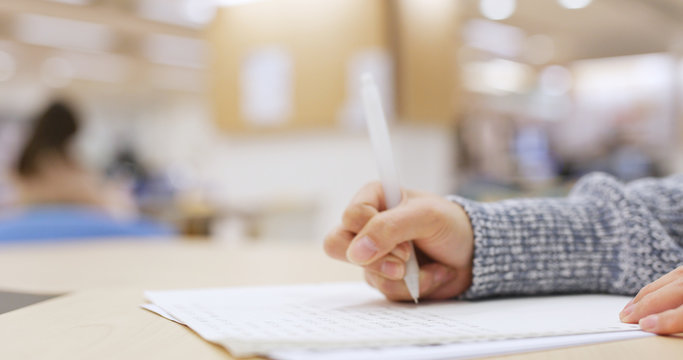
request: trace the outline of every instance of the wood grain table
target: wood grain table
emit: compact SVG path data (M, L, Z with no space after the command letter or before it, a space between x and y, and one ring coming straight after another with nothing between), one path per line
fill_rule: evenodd
M167 320L140 308L144 290L157 289L214 287L361 280L361 272L351 266L327 259L318 245L276 245L269 243L240 246L221 246L202 241L153 241L120 240L115 241L0 247L0 289L40 293L64 293L68 294L0 315L0 359L231 359L230 354L222 348L206 342L186 327ZM683 359L683 339L675 337L653 337L647 338L499 357L506 359Z

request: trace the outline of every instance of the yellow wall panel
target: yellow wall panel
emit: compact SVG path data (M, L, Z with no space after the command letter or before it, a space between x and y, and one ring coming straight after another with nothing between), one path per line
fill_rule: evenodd
M243 118L241 109L240 72L245 58L251 51L270 46L275 46L286 50L293 58L293 107L290 119L281 128L299 128L330 127L335 125L340 111L346 99L346 82L348 62L355 53L373 48L389 49L387 0L271 0L220 9L207 34L212 54L210 63L212 88L212 98L216 118L221 127L231 132L242 132L270 130L256 127Z
M454 122L457 118L459 106L460 83L456 60L456 53L460 43L459 28L459 10L457 1L449 0L395 0L392 11L394 15L393 33L396 34L395 51L397 62L397 110L402 121L445 124Z

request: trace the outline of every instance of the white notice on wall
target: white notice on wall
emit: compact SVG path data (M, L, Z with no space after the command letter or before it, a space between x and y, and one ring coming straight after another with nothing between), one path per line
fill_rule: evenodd
M251 51L243 60L240 77L241 94L241 111L244 118L249 124L261 127L277 126L286 123L291 116L293 105L293 62L291 56L286 50L276 47L267 47Z

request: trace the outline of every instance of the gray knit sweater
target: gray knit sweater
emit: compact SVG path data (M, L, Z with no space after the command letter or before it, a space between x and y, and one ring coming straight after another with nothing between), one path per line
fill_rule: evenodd
M605 174L592 174L580 180L567 198L545 199L511 200L493 203L481 203L454 196L450 198L463 206L470 217L474 232L475 242L473 264L473 284L463 297L471 299L503 295L596 292L633 295L640 289L683 263L683 175L660 179L644 179L625 185Z

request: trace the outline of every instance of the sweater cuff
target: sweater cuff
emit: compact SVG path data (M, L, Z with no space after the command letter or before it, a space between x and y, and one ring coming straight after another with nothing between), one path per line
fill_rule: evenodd
M494 296L589 292L602 292L608 289L615 275L619 273L618 252L620 235L616 233L618 219L610 218L611 214L594 207L567 199L547 199L513 200L491 203L482 203L451 195L448 199L461 205L470 217L474 236L473 273L472 286L461 296L467 300Z

